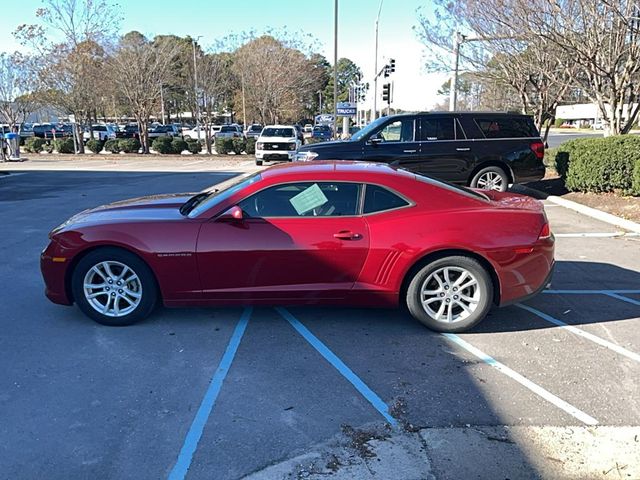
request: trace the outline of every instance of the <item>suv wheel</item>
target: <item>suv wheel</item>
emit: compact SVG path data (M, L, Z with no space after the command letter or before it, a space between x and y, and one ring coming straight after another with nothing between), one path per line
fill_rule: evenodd
M487 190L493 190L503 192L507 190L508 184L508 176L502 168L494 166L490 166L481 170L476 173L471 182L471 187Z
M412 316L432 330L443 332L460 332L471 328L483 319L491 308L493 296L493 284L488 273L479 262L472 258L461 256L452 256L439 259L427 265L417 272L411 281L407 290L406 303Z

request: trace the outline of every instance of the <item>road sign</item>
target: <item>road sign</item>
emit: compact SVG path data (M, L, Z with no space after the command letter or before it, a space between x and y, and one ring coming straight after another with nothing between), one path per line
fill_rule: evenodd
M357 111L357 104L354 102L337 102L337 116L355 116Z

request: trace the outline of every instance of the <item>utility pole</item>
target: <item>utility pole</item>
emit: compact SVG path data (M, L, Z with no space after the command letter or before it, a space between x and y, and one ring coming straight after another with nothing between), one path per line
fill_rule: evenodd
M161 107L161 111L162 123L164 126L165 122L165 109L163 93L163 86L161 82L160 87L160 93Z
M198 96L197 77L196 49L196 42L201 36L196 37L198 38L192 39L193 51L194 73L194 95L196 106L196 127L197 133L198 141L199 143L201 139L200 126L200 108Z
M457 107L457 93L458 73L459 63L460 47L465 38L459 33L461 32L456 31L453 37L453 54L452 75L450 83L450 94L449 111L455 111Z
M333 120L334 136L336 135L337 129L337 73L338 51L338 0L334 0L334 73L334 100L334 107L333 112L334 122Z
M378 72L378 34L379 20L381 12L382 5L384 0L380 0L379 8L375 23L375 47L374 74L374 83L373 100L373 104L372 121L377 118L377 79L379 75Z

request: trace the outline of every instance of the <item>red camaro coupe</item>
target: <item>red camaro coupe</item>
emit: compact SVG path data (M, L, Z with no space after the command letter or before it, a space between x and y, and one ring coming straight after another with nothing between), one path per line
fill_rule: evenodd
M93 320L108 325L127 325L147 317L159 301L167 306L241 304L344 304L368 307L396 307L404 303L415 318L434 330L449 332L464 331L483 319L493 304L506 305L534 295L548 284L554 263L554 239L540 201L514 194L464 189L380 163L316 162L276 166L250 176L235 178L203 193L163 195L128 200L84 211L53 230L40 260L48 299L68 306L74 302Z

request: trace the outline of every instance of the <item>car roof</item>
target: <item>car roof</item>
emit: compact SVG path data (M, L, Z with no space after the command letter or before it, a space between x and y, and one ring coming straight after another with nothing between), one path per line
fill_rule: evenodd
M531 117L531 115L514 112L479 111L427 111L409 112L381 117L379 118L394 118L409 117L417 115L440 116L450 115L463 116L480 116L511 117Z
M343 178L352 178L361 181L362 175L388 175L414 179L415 175L407 171L398 169L385 163L349 161L337 161L330 160L326 161L298 162L279 164L264 170L260 173L264 179L293 175L298 176L312 176L315 174L320 174L325 175L332 172L339 174Z

